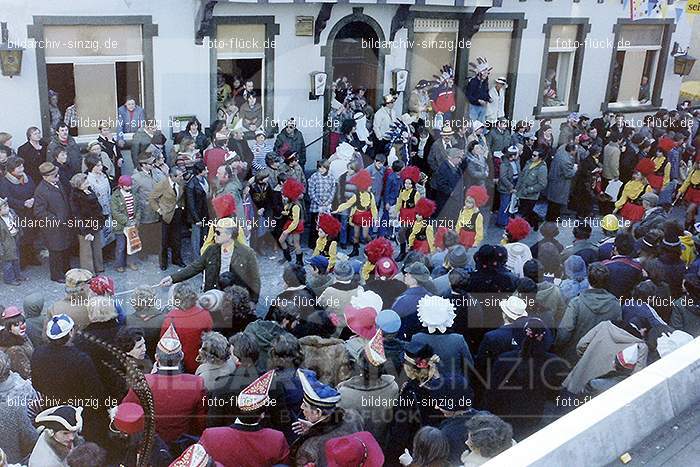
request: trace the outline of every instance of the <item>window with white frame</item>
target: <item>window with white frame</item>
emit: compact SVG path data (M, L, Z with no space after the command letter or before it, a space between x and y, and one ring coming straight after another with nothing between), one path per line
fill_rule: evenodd
M650 104L654 82L659 64L659 58L663 40L664 30L664 25L624 25L621 29L617 46L617 51L613 58L612 76L608 102L610 108L643 105Z
M458 20L443 18L414 18L414 38L411 50L411 64L409 72L410 90L421 80L433 80L434 75L438 75L441 68L445 65L455 66L456 60L456 47L458 43L458 36L459 24Z
M219 118L226 120L231 127L242 125L248 130L267 127L265 116L265 74L265 24L220 24L217 29L217 114ZM253 92L255 96L255 102L251 108L246 89L247 82L252 82Z
M542 102L542 111L567 111L574 81L581 77L574 76L574 67L578 53L580 53L581 46L578 42L580 25L552 25L548 45L545 56L545 62L544 75L541 82Z
M139 105L143 105L143 52L141 25L73 25L67 26L46 26L44 32L46 43L45 57L48 89L58 94L58 108L61 113L61 119L67 123L72 134L86 140L98 133L97 126L102 120L116 125L117 107L128 96L134 97Z

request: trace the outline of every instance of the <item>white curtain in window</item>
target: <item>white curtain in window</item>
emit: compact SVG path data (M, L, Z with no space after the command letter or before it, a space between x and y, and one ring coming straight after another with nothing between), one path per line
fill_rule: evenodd
M117 109L115 67L113 62L105 64L74 64L74 78L76 94L75 100L81 122L78 133L79 135L98 134L96 122L102 119L115 121Z

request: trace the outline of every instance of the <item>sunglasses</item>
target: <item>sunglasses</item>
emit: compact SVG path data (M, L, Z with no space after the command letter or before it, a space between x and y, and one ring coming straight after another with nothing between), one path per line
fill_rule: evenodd
M220 230L216 229L214 231L215 235L220 235L222 232Z

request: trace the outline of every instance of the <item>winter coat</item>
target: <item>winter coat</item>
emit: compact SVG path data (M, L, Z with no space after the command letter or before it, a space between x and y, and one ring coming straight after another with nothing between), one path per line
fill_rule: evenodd
M5 453L9 464L18 463L31 452L38 437L38 434L29 417L27 409L28 403L36 398L36 393L29 381L23 379L16 373L10 372L8 378L0 383L0 424L0 447Z
M159 215L152 209L149 203L149 198L156 185L164 178L160 171L153 169L150 173L140 170L133 172L132 178L133 182L132 191L135 199L135 203L139 205L141 216L141 224L149 224L158 222L160 219Z
M289 135L285 129L279 132L276 138L273 148L275 152L280 153L280 149L286 146L288 150L292 152L296 152L298 157L300 166L304 168L306 161L306 147L303 135L301 131L295 128L291 136ZM279 154L283 156L285 154Z
M187 183L184 189L186 200L188 222L191 224L202 222L206 222L209 214L208 196L201 184L198 177L192 177Z
M685 295L673 301L670 324L673 328L684 331L690 334L694 337L700 336L700 299L689 295Z
M73 233L69 226L71 218L71 207L69 199L69 195L59 184L58 188L42 179L35 192L34 214L36 218L52 224L41 230L46 245L49 251L64 251L70 248L73 244Z
M175 308L168 313L164 319L161 329L161 336L172 323L180 339L184 356L183 362L185 370L189 373L194 373L197 368L198 364L196 360L201 344L201 334L211 330L213 326L213 321L208 310L207 310L196 305L186 310Z
M108 351L100 346L89 341L81 336L74 337L74 345L90 357L97 371L103 386L107 394L116 398L124 396L125 392L121 388L126 386L124 378L115 372L113 368L118 368L121 366L116 358ZM103 342L114 345L120 327L115 319L104 322L94 322L90 324L83 329L83 333L88 334L99 339Z
M583 392L585 386L590 380L604 375L615 368L615 357L617 353L632 345L637 345L639 356L637 363L634 369L635 373L646 366L648 349L644 339L631 333L609 320L600 323L593 328L579 340L576 349L580 359L564 381L564 385L570 393L577 394Z
M535 163L529 162L523 169L518 178L518 181L516 187L516 196L520 199L537 200L539 197L541 192L545 190L548 182L548 175L546 163L542 162Z
M355 376L350 379L339 384L337 388L341 395L338 407L345 409L353 409L358 411L363 420L364 430L371 432L375 439L380 440L384 439L389 426L393 410L393 405L399 394L399 389L394 376L386 374L377 379L364 384L362 376Z
M36 187L34 180L28 177L24 179L24 183L16 178L9 174L4 174L6 175L0 178L0 197L7 198L10 208L16 212L20 216L25 217L31 214L31 209L24 206L25 201L33 198Z
M82 157L80 148L73 137L70 135L65 143L59 140L58 136L54 135L47 148L47 161L55 163L53 156L58 148L64 149L68 157L67 163L69 164L73 173L77 173L81 172L82 164Z
M646 210L642 219L634 225L634 234L635 238L639 239L643 238L650 230L655 229L663 230L663 225L666 221L668 217L663 207L658 206Z
M604 289L592 288L582 292L579 296L571 300L559 325L555 346L557 354L573 365L578 361L579 357L576 350L579 339L599 323L608 320L616 320L621 318L621 308L618 298L614 296Z
M42 178L38 168L39 165L47 160L47 147L43 142L38 150L28 141L17 148L17 156L23 159L24 161L25 172L28 176L36 185Z
M280 324L275 321L261 319L257 319L246 326L244 332L248 334L256 340L259 351L259 357L256 365L259 371L263 372L268 369L268 360L270 352L272 348L272 341L277 337L284 334L287 335L289 334Z
M557 146L565 145L569 143L573 142L575 132L576 128L565 121L561 123L559 130L559 134L557 142Z
M463 336L453 332L444 334L437 332L430 334L421 332L412 336L411 341L429 345L433 348L433 353L440 357L440 361L438 364L439 371L444 374L453 373L461 374L468 378L469 368L473 368L475 362Z
M352 374L352 366L351 361L343 340L335 338L324 338L317 336L306 336L299 339L300 344L304 355L304 360L301 366L314 371L317 375L319 380L325 383L335 387L341 382L350 378Z
M260 277L256 254L247 246L237 242L234 248L229 270L233 274L234 284L244 287L249 291L252 302L257 303L260 292ZM221 258L221 245L212 244L202 254L200 258L172 275L173 283L181 282L191 278L203 272L204 291L216 288L220 272Z
M123 193L120 189L115 189L111 198L111 209L112 219L114 222L114 233L122 233L124 229L130 222ZM133 225L137 225L140 224L141 212L141 205L137 201L136 197L132 194L134 197L134 214Z
M350 299L364 290L354 279L348 283L335 282L326 288L318 298L317 304L324 309L330 314L335 315L338 319L339 327L345 327L345 320L343 311L346 305L350 305Z
M500 152L504 152L506 148L510 145L511 135L507 129L502 131L496 128L492 128L486 136L488 147L491 153Z
M502 160L500 167L499 176L497 185L497 189L499 193L510 194L515 188L517 181L517 175L512 164L510 160ZM517 165L518 173L520 168ZM517 161L513 163L517 164Z
M96 235L104 225L105 217L102 213L102 208L95 193L91 190L87 193L81 190L73 190L70 196L71 204L75 218L75 225L78 232L81 236L91 234Z
M466 95L470 105L474 105L481 106L481 104L477 101L482 100L488 102L490 99L489 94L489 90L488 79L481 80L478 76L474 76L468 81L466 89Z
M9 329L5 328L0 330L0 350L6 353L10 360L10 366L11 370L19 374L24 379L31 379L31 358L34 348L28 337L24 336L18 336L11 333Z
M489 178L489 166L486 157L478 156L470 152L466 152L467 170L470 180L469 179L470 185L474 185L485 186L488 178Z
M301 467L311 463L318 466L323 466L328 465L326 457L325 445L328 440L352 434L363 430L362 418L358 412L354 410L344 410L340 408L336 408L331 415L315 424L305 433L298 438L291 446L290 459L290 465L296 467Z
M556 203L562 205L568 204L569 196L573 179L576 173L574 157L566 151L562 150L557 152L553 160L548 174L547 197L550 202Z
M401 319L401 326L397 334L399 338L406 341L410 341L414 335L422 330L422 326L418 318L417 311L417 305L421 298L428 295L433 295L427 290L420 286L407 288L405 292L400 296L396 300L390 308L396 312Z
M205 387L208 394L221 387L221 381L234 373L236 366L232 359L229 359L223 363L200 363L194 374L203 378Z
M631 297L633 288L643 279L643 269L639 262L628 256L617 255L608 260L602 262L608 268L610 279L607 284L606 289L618 298L627 298Z
M447 158L448 149L444 142L445 141L441 138L433 144L430 149L427 160L430 168L433 174L437 173L440 166ZM431 180L431 186L435 186L432 179ZM454 146L449 147L456 147L456 145L452 145Z
M19 259L19 254L17 246L17 240L20 235L19 228L15 237L11 234L7 223L0 217L0 262L7 261L13 261ZM11 209L10 214L11 220L11 225L17 220L19 219Z
M595 200L596 200L593 185L594 181L592 172L597 168L601 167L600 163L593 157L587 157L580 162L578 169L572 183L571 200L572 198L572 207L576 209L577 213L582 214L589 214L592 212Z
M602 176L608 180L618 179L620 175L620 156L621 152L618 144L610 142L604 147L603 154L603 169Z
M235 423L227 427L214 427L206 429L198 441L216 463L224 467L253 467L286 464L289 453L289 446L282 432L268 428L264 428L260 425L247 425Z
M144 126L135 130L131 141L131 145L130 150L131 156L135 170L139 167L138 159L139 155L143 153L147 149L151 143L153 135L146 133Z
M670 288L671 295L674 299L680 297L683 293L682 284L684 275L686 274L686 264L674 253L669 254L663 252L656 258L654 258L645 263L644 270L649 271L653 270L657 272L657 277L662 277Z
M562 296L561 289L552 282L544 281L537 284L537 292L535 298L536 303L542 308L551 311L557 323L563 315L567 304Z

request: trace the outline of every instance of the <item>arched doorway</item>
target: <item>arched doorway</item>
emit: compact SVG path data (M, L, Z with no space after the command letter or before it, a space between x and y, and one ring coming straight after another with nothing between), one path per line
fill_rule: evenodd
M347 77L355 90L361 86L367 87L367 102L373 105L376 101L377 93L382 91L377 89L377 76L379 64L379 50L378 45L379 39L374 29L364 21L352 21L342 27L338 32L332 44L331 73L330 77L332 82L339 78Z

